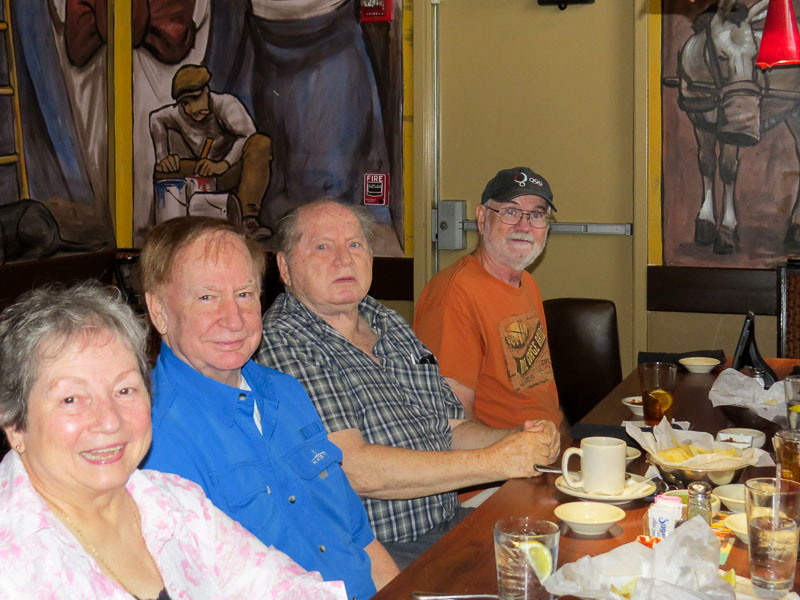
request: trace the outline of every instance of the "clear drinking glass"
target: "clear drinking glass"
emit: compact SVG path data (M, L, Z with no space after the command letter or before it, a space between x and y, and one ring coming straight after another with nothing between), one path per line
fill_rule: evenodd
M501 600L550 600L551 596L544 588L542 582L553 573L557 566L560 529L557 524L546 520L527 517L513 517L498 521L494 527L494 536L499 596Z
M747 481L745 493L749 540L749 552L751 579L754 588L773 591L789 591L793 587L800 531L797 526L800 521L800 484L791 480L779 478L755 478Z
M773 438L773 444L776 452L777 472L776 476L778 476L795 481L800 482L800 430L786 430L777 432Z
M665 417L671 422L673 414L674 392L676 382L677 368L675 364L658 362L640 364L638 368L641 385L645 424L655 426Z
M789 375L784 380L785 397L787 404L789 425L791 430L800 428L800 376L794 375Z

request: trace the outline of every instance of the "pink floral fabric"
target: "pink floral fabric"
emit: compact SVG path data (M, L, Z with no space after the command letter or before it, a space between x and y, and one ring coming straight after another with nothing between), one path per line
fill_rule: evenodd
M138 469L129 479L127 488L140 510L144 539L161 572L166 587L172 600L262 599L279 600L346 600L345 587L341 581L323 582L317 572L307 572L286 555L273 547L267 547L210 503L199 486L176 475ZM39 598L45 600L128 600L132 597L115 582L104 575L96 562L54 514L33 487L17 453L10 450L0 465L0 598Z

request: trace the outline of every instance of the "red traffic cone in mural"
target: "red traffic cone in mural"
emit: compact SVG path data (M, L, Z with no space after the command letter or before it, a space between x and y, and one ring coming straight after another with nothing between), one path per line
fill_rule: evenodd
M770 0L766 16L762 38L756 61L757 65L763 69L770 68L777 65L783 65L800 64L800 35L797 24L792 0Z

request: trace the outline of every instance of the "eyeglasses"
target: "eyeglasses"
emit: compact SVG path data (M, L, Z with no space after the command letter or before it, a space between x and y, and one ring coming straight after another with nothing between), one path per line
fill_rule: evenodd
M546 212L538 211L525 211L520 209L507 207L500 209L496 209L490 206L485 205L488 209L498 213L500 221L507 225L515 225L519 224L525 215L531 227L540 229L548 227L553 220Z

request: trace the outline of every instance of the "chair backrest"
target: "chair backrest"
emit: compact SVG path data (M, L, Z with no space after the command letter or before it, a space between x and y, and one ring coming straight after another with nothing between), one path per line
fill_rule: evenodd
M781 265L777 268L778 290L778 341L777 356L783 358L800 358L800 261L789 259L785 265Z
M562 409L570 424L577 422L605 397L622 379L617 321L615 304L611 300L583 298L558 298L543 301L548 333L548 339L556 384Z

